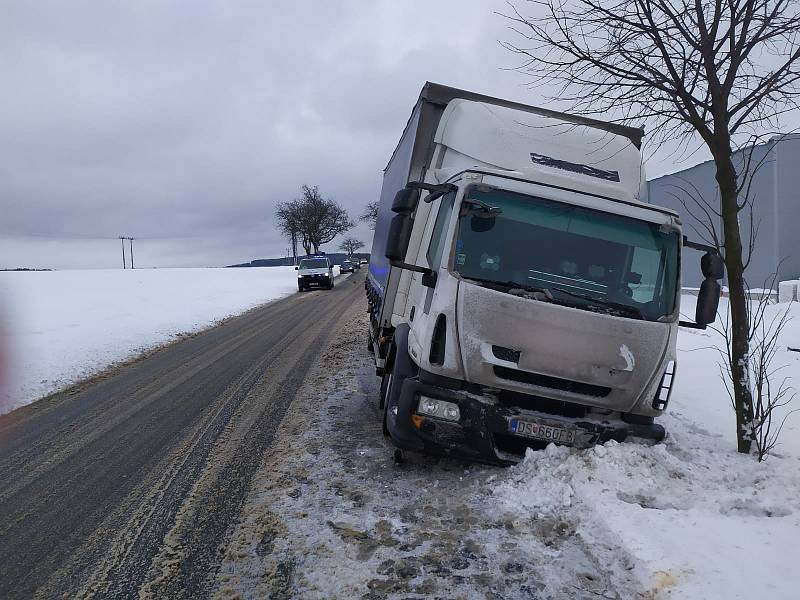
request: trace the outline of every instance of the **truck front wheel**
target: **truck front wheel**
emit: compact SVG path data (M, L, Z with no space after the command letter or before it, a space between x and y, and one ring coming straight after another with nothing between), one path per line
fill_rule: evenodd
M399 403L403 380L417 376L418 368L409 355L407 342L408 332L407 326L399 326L395 333L394 340L390 353L390 358L387 362L387 373L384 377L385 389L382 381L383 401L384 408L383 415L383 423L384 433L389 434L388 427L388 419L389 411L396 409Z
M382 424L383 435L389 438L390 434L387 423L389 406L387 399L391 392L393 375L389 372L384 375L381 385L381 390L380 407L383 409L382 412L383 417Z

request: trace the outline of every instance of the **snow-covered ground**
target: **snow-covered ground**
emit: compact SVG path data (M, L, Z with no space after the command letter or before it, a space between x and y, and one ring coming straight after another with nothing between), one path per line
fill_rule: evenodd
M26 404L102 370L112 364L174 339L178 336L204 328L224 318L297 291L295 271L292 267L267 268L205 268L106 270L73 270L42 272L0 272L0 349L9 353L6 370L10 380L0 392L0 414Z
M363 345L364 317L357 311L343 327L339 342L329 349L281 425L281 433L255 479L239 527L232 533L218 581L217 597L263 598L414 598L437 597L529 599L592 598L643 599L795 599L800 588L800 569L796 568L800 521L800 414L789 420L776 453L763 463L735 451L735 419L717 369L719 337L712 331L681 331L677 386L663 422L670 434L664 442L653 446L613 442L586 451L557 447L530 453L521 464L504 470L411 454L403 466L392 463L390 447L380 433L376 378L371 375ZM786 350L800 341L800 305L791 306L795 319L785 332L777 359L787 365L786 373L800 385L800 355ZM694 298L684 298L684 313L692 315ZM773 312L787 309L785 304L769 308Z
M591 545L614 547L637 560L634 572L644 589L652 591L656 598L706 599L711 598L798 598L800 571L797 566L800 531L800 414L789 414L790 410L800 408L800 397L780 412L778 420L789 415L774 454L763 464L735 452L735 417L717 367L723 340L715 331L681 330L678 339L678 373L668 413L660 420L670 434L664 443L651 447L610 442L589 452L552 447L542 452L530 452L524 462L508 471L495 495L506 510L536 514L570 514L580 522L578 532ZM767 309L769 318L789 308L792 320L782 333L774 365L784 367L779 376L791 378L795 389L800 389L800 354L787 349L800 346L800 305L775 304ZM693 318L695 297L683 296L682 313ZM727 312L727 300L721 300L720 312Z
M355 306L338 342L326 352L320 372L309 374L306 392L292 407L273 450L255 481L239 529L234 533L219 580L218 594L248 597L396 597L459 596L467 598L797 598L800 572L795 566L800 532L800 413L789 416L775 453L763 464L735 452L735 418L718 372L720 336L713 331L680 330L677 384L666 414L661 420L670 435L656 446L611 443L587 451L553 447L529 454L521 464L505 470L417 456L397 467L381 434L377 406L377 379L371 376L363 345L363 306ZM184 269L0 273L2 348L11 351L11 385L0 393L0 413L24 404L147 349L297 290L292 268L265 269ZM775 364L800 388L800 354L787 348L800 346L800 305L792 304L792 320L781 338ZM683 297L683 312L691 318L695 297ZM782 303L769 308L772 315L788 307Z

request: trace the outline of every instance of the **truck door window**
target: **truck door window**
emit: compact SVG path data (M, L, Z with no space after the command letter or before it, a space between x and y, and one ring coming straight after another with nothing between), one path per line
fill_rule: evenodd
M430 268L435 269L439 266L444 245L444 239L452 210L455 196L455 192L451 192L441 198L440 205L432 233L426 257Z

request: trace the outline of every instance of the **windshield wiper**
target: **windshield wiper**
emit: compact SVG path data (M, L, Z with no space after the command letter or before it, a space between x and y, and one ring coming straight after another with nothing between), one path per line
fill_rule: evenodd
M569 296L589 301L597 305L606 307L625 315L631 316L642 320L646 319L641 310L633 306L601 299L590 295L577 293L555 286L549 288L532 286L513 281L504 282L488 279L472 277L464 277L467 279L499 291L503 291L517 296L532 297L536 300L551 302L558 304L563 304L553 297L552 290ZM566 306L576 307L572 302ZM527 293L513 293L518 291Z
M646 320L644 315L639 308L627 304L610 301L599 298L586 294L577 293L558 287L551 287L550 289L570 296L586 300L601 306L607 307L642 320Z
M549 289L540 287L532 286L513 281L509 281L503 282L495 280L472 277L464 277L467 279L482 284L487 287L520 296L524 294L513 294L513 292L519 291L534 294L534 299L539 300L552 301L553 297Z
M502 208L495 206L490 205L480 200L472 198L464 198L462 201L462 205L473 207L475 209L481 210L489 215L495 216L501 214L502 214Z

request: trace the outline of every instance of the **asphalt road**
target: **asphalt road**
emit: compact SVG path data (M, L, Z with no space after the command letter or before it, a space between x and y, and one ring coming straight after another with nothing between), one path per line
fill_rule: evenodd
M238 516L252 478L304 376L330 340L339 317L363 295L363 272L337 279L335 290L299 293L254 310L207 331L164 348L94 380L0 417L0 598L63 597L131 598L144 597L196 598L206 596L216 574L225 535Z

